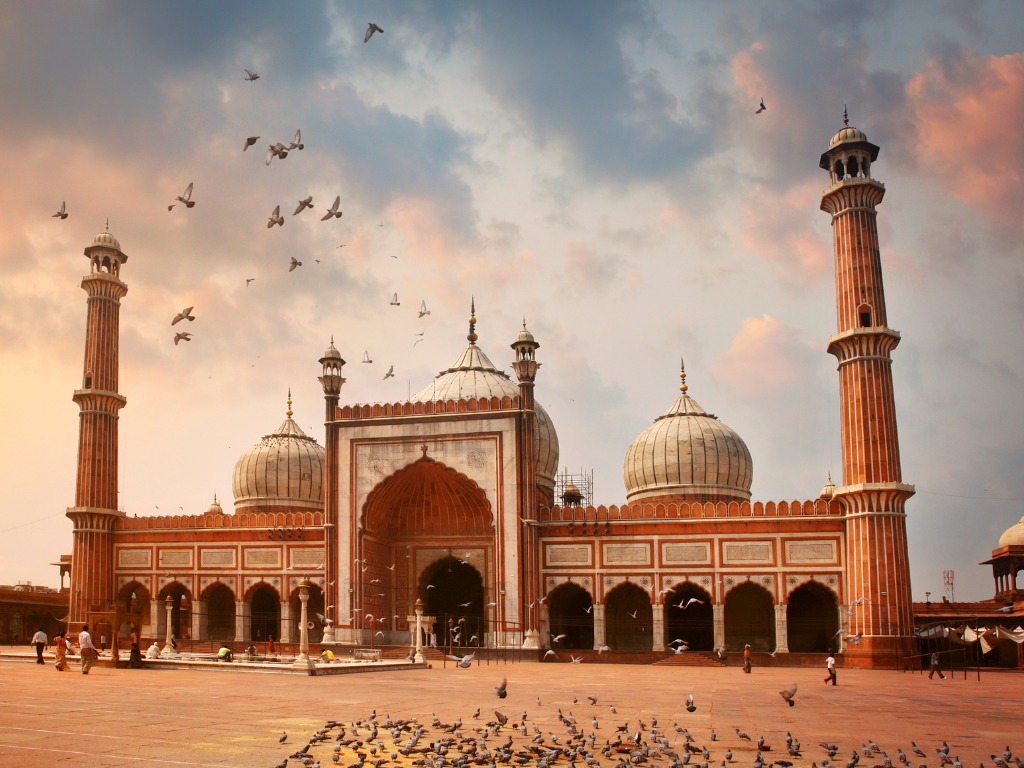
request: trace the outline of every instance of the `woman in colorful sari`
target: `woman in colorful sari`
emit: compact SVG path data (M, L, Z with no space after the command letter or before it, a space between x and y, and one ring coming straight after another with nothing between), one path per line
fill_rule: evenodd
M66 637L66 631L60 631L55 638L55 666L58 671L65 671L68 667L66 658L68 647Z

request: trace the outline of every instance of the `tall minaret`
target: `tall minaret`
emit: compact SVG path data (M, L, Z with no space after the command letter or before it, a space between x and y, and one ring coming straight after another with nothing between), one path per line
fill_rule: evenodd
M74 525L69 620L73 624L85 623L89 609L107 610L116 599L113 577L113 529L115 521L124 514L118 510L118 413L127 401L118 391L119 300L127 293L127 286L120 279L120 266L128 260L115 237L105 230L84 251L90 262L90 273L82 279L81 287L87 292L86 340L81 388L74 391L73 400L80 406L80 422L75 505L66 510Z
M902 482L890 356L901 336L887 325L875 207L883 198L885 186L871 177L871 165L880 151L861 131L850 126L844 109L844 127L835 134L820 159L820 167L829 172L830 184L822 196L821 209L832 215L836 276L837 332L830 340L828 351L838 359L841 417L842 485L834 495L845 507L847 524L845 601L850 609L848 633L861 636L859 644L849 644L843 649L848 664L863 666L894 666L898 653L909 653L913 647L913 617L904 504L915 488Z
M341 389L346 380L341 374L345 361L334 345L332 335L330 344L320 361L324 375L317 377L323 387L325 398L325 458L326 470L324 499L325 585L325 606L331 606L324 611L334 623L327 626L324 633L324 642L333 642L335 638L333 628L337 623L341 604L338 586L339 565L338 556L338 501L339 479L338 452L338 419L337 412Z

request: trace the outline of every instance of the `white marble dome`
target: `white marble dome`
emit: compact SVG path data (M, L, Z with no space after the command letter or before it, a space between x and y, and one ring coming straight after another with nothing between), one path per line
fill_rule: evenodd
M628 501L660 500L717 501L749 501L752 478L752 460L747 446L739 435L701 407L693 398L686 394L685 373L680 396L665 413L635 439L625 455L624 478Z
M471 326L469 346L450 367L438 373L433 382L413 395L411 402L427 402L492 397L515 397L519 395L519 385L505 373L497 369L482 350L476 344L476 335ZM536 445L538 484L548 488L554 488L559 459L559 446L557 434L550 416L540 404L535 402L538 437Z
M268 511L277 510L323 510L323 480L325 464L325 450L312 438L306 435L292 418L291 401L289 397L286 419L275 432L265 436L237 460L233 475L233 490L236 510L257 509Z
M999 547L1014 546L1024 546L1024 516L1021 520L1006 530L999 538Z

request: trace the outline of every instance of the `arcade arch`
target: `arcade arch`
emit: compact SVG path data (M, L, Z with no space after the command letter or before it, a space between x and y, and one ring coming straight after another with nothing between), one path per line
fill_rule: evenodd
M206 637L200 639L231 641L235 639L235 631L236 615L234 594L227 586L220 582L216 582L208 587L202 594L202 600L206 610Z
M691 651L714 651L714 625L712 601L709 593L695 584L687 581L679 584L667 595L664 610L664 642L667 649L677 639L684 640Z
M594 645L593 601L590 593L577 584L569 582L560 585L550 592L547 599L549 625L552 638L562 635L566 637L557 643L550 643L552 648L575 649L592 649Z
M834 651L839 647L837 638L839 627L838 602L834 592L818 582L809 581L794 589L789 595L787 609L788 647L790 652L825 652Z
M653 624L653 610L647 591L630 582L623 582L606 595L605 601L606 635L607 645L616 650L651 650L653 646L652 628Z
M774 650L776 646L774 605L771 594L764 588L752 582L747 581L735 587L727 594L724 611L726 644L732 649L742 649L748 642L754 651L765 652Z
M275 588L265 582L254 586L250 593L248 600L250 607L250 640L264 642L271 636L280 640L281 635L280 628L280 596Z

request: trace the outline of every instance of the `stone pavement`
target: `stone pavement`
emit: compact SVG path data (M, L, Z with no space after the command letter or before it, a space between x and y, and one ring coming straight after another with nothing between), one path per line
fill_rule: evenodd
M430 729L433 713L447 723L462 717L464 735L502 711L516 724L525 710L529 727L536 723L550 745L552 732L564 741L566 730L557 720L557 712L574 713L580 730L592 732L594 716L598 719L597 746L615 737L615 727L628 722L631 731L654 718L677 750L684 742L672 724L688 728L698 744L710 747L710 766L722 766L725 747L731 747L736 768L751 768L755 747L736 738L737 726L756 739L763 735L773 750L763 754L766 762L787 758L784 737L788 730L802 742L803 756L791 760L799 768L822 762L821 740L840 744L834 764L844 767L852 751L871 738L889 754L897 768L896 749L902 746L914 768L940 766L935 750L945 739L967 767L990 766L1008 744L1015 753L1024 753L1024 674L1004 671L929 681L926 674L839 669L839 686L824 686L824 670L815 668L757 668L748 676L735 666L721 669L529 662L380 672L330 677L304 677L249 674L224 667L222 671L94 669L83 677L76 663L68 673L26 662L0 662L0 766L209 766L274 768L330 720L351 722L377 712L378 720L416 717ZM326 766L331 765L333 740L309 749ZM777 692L795 682L799 685L794 708L787 707ZM507 728L488 742L492 749L511 734L524 746L530 740ZM503 677L508 678L508 698L499 700L493 690ZM602 768L614 768L622 755L598 756ZM698 711L687 713L684 699L692 691ZM388 757L393 743L384 728L379 732ZM910 750L911 739L928 753L919 759ZM881 757L864 758L860 768L881 764ZM652 760L649 768L668 768L668 760ZM290 735L286 744L277 743L282 729ZM718 743L708 741L711 728L717 729ZM567 768L567 760L554 761L551 768ZM347 755L339 764L351 766L356 758ZM483 711L478 721L471 717L477 707Z

